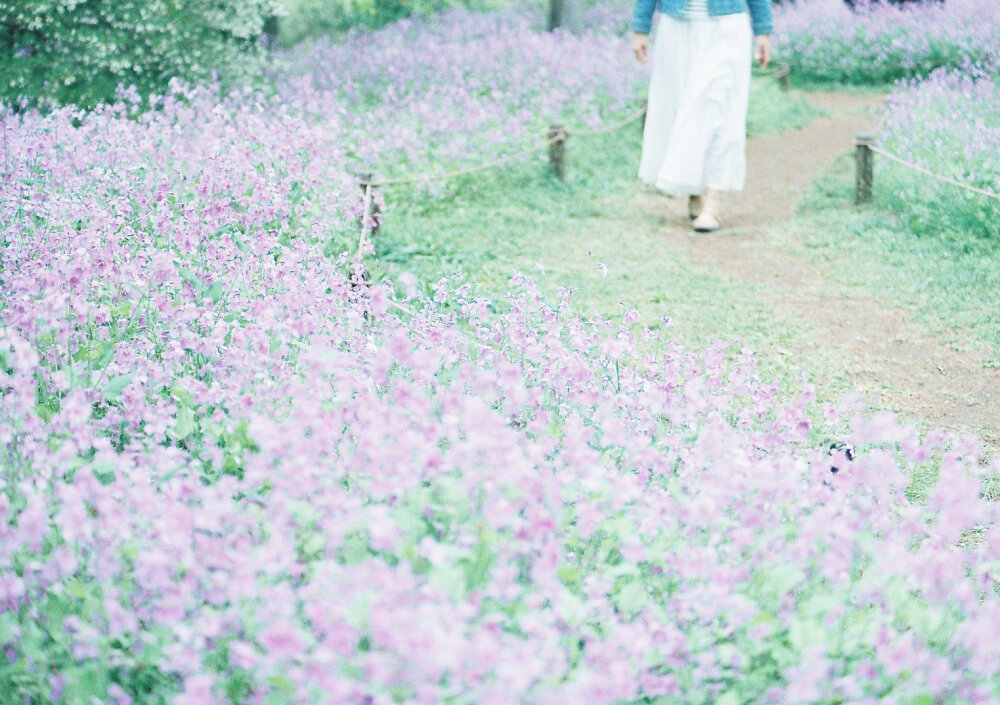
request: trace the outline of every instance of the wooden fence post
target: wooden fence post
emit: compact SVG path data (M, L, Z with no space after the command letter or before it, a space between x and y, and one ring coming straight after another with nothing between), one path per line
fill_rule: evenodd
M549 0L549 7L547 29L550 32L562 25L563 18L564 0Z
M560 182L565 182L565 145L568 134L565 128L561 125L553 123L548 134L549 144L549 159L555 174Z
M375 202L376 188L372 183L374 180L374 173L366 171L358 174L358 178L359 190L362 196L365 214L362 217L361 226L364 231L367 227L368 234L375 234L379 228L378 222L372 222L380 212L377 203ZM371 226L367 225L371 222Z
M873 170L874 154L871 148L874 143L874 136L867 133L861 133L856 136L856 173L855 204L860 205L868 202L872 199L873 179Z
M272 51L277 47L279 30L279 18L275 15L270 15L265 18L262 30L265 45L268 51Z
M790 78L791 70L789 65L785 64L780 66L775 73L775 77L777 80L781 89L786 91L790 89Z

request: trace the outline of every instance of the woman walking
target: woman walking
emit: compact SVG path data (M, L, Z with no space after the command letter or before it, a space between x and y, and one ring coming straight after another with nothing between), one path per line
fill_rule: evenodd
M743 189L746 172L746 119L750 85L751 53L764 68L770 60L771 0L635 0L633 51L642 64L649 59L649 38L654 10L659 9L660 16L653 53L647 113L639 172L639 178L671 196L687 197L695 232L718 231L722 192Z

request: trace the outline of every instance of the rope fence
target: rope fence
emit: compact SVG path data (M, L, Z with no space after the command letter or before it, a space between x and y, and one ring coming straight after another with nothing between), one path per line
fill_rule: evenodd
M372 229L372 220L375 214L374 207L375 188L384 186L417 184L443 180L469 175L505 166L511 162L548 150L550 165L559 181L565 181L566 173L565 161L566 143L571 136L590 137L613 133L641 119L645 119L647 107L644 101L643 106L620 120L598 129L570 129L558 124L553 124L545 140L531 147L473 166L456 170L431 174L421 174L410 177L390 179L376 179L370 174L363 174L359 180L364 200L360 239L355 260L360 261Z
M874 155L877 154L901 165L942 182L996 200L1000 201L1000 195L934 172L913 162L900 157L875 145L875 139L873 135L866 133L856 135L856 165L855 204L859 205L869 202L872 198L874 175Z
M508 163L542 151L556 142L565 141L571 136L587 137L610 133L618 130L645 116L646 108L645 103L641 108L615 123L595 130L569 129L559 125L553 125L547 139L533 146L478 165L453 171L430 174L421 174L410 177L376 180L369 175L364 176L360 181L361 186L379 187L392 185L415 184L448 179L504 166Z
M559 124L553 124L545 140L535 145L481 164L447 172L420 174L409 177L377 179L369 172L360 176L359 185L364 201L360 237L355 261L360 262L370 235L374 229L373 220L377 213L374 203L375 189L386 186L416 184L440 181L503 167L512 162L548 149L550 166L559 181L566 181L566 143L571 136L582 137L592 137L615 132L639 120L645 120L647 105L644 100L642 107L613 123L597 129L569 129ZM790 68L786 64L769 69L754 70L756 75L773 77L785 91L790 87Z

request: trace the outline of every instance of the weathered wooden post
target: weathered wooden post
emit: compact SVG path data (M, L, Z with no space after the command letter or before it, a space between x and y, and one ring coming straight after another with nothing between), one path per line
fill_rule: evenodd
M790 89L790 78L791 70L789 65L786 64L779 66L775 74L777 80L781 89L786 91Z
M354 268L351 280L351 286L355 289L369 286L371 280L369 270L364 266L363 261L370 237L370 224L373 216L374 200L373 174L369 172L364 172L358 175L360 191L363 200L362 213L360 220L360 234L357 247L357 251L353 261Z
M373 234L377 232L379 227L376 217L380 213L377 203L375 202L376 190L374 183L374 173L366 171L358 174L358 178L359 190L363 200L363 216L360 224L363 231L369 234Z
M269 51L273 51L277 47L279 31L279 19L277 15L270 15L265 18L262 29L262 33L264 37L264 42L266 47Z
M861 133L856 136L856 175L855 204L859 205L870 201L872 197L873 181L873 169L874 155L872 148L874 141L874 136L867 133Z
M547 28L550 32L562 25L563 20L564 0L549 0L549 7Z
M549 159L555 174L560 182L565 182L565 145L568 134L565 128L561 125L553 123L548 134L549 146Z

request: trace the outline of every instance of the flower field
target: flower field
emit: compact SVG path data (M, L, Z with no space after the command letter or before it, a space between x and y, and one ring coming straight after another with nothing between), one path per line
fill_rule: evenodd
M998 471L974 438L918 431L886 414L866 417L849 403L819 404L808 385L790 402L756 372L751 352L688 351L646 330L631 310L619 321L592 321L575 311L571 291L550 302L516 272L505 300L486 301L452 280L366 284L352 259L361 211L355 171L367 167L387 172L460 164L536 134L555 118L593 126L635 106L643 80L622 38L609 29L581 37L538 35L516 14L482 18L460 13L437 20L350 39L342 46L317 43L294 50L278 68L278 93L233 95L180 86L145 113L128 100L90 112L0 113L4 152L0 200L0 703L140 705L639 703L988 703L1000 700L1000 550L999 505L983 496L983 477ZM914 479L938 479L917 493Z
M775 7L775 48L777 57L791 65L793 75L806 80L864 85L889 83L902 78L925 77L939 67L957 68L971 64L996 64L1000 58L1000 44L996 39L1000 30L1000 7L990 0L948 0L944 3L926 2L895 6L887 3L857 4L859 10L853 13L842 0L798 0Z
M981 69L969 68L963 71L939 69L926 80L899 85L889 100L880 137L880 145L890 152L922 168L997 196L991 199L983 194L967 191L884 161L877 177L893 207L907 218L910 229L917 233L946 231L953 239L964 241L978 237L995 241L1000 238L1000 86L995 76Z
M382 176L403 177L422 172L432 163L437 168L487 161L541 143L553 122L584 129L600 126L637 110L645 96L646 75L628 52L627 41L616 29L622 17L609 16L598 7L590 14L595 30L580 37L563 31L554 35L537 31L538 13L522 8L486 16L457 10L427 21L403 21L381 31L353 33L341 44L322 39L304 42L288 52L275 77L281 100L320 122L333 118L343 126L345 148L358 167L378 171Z

